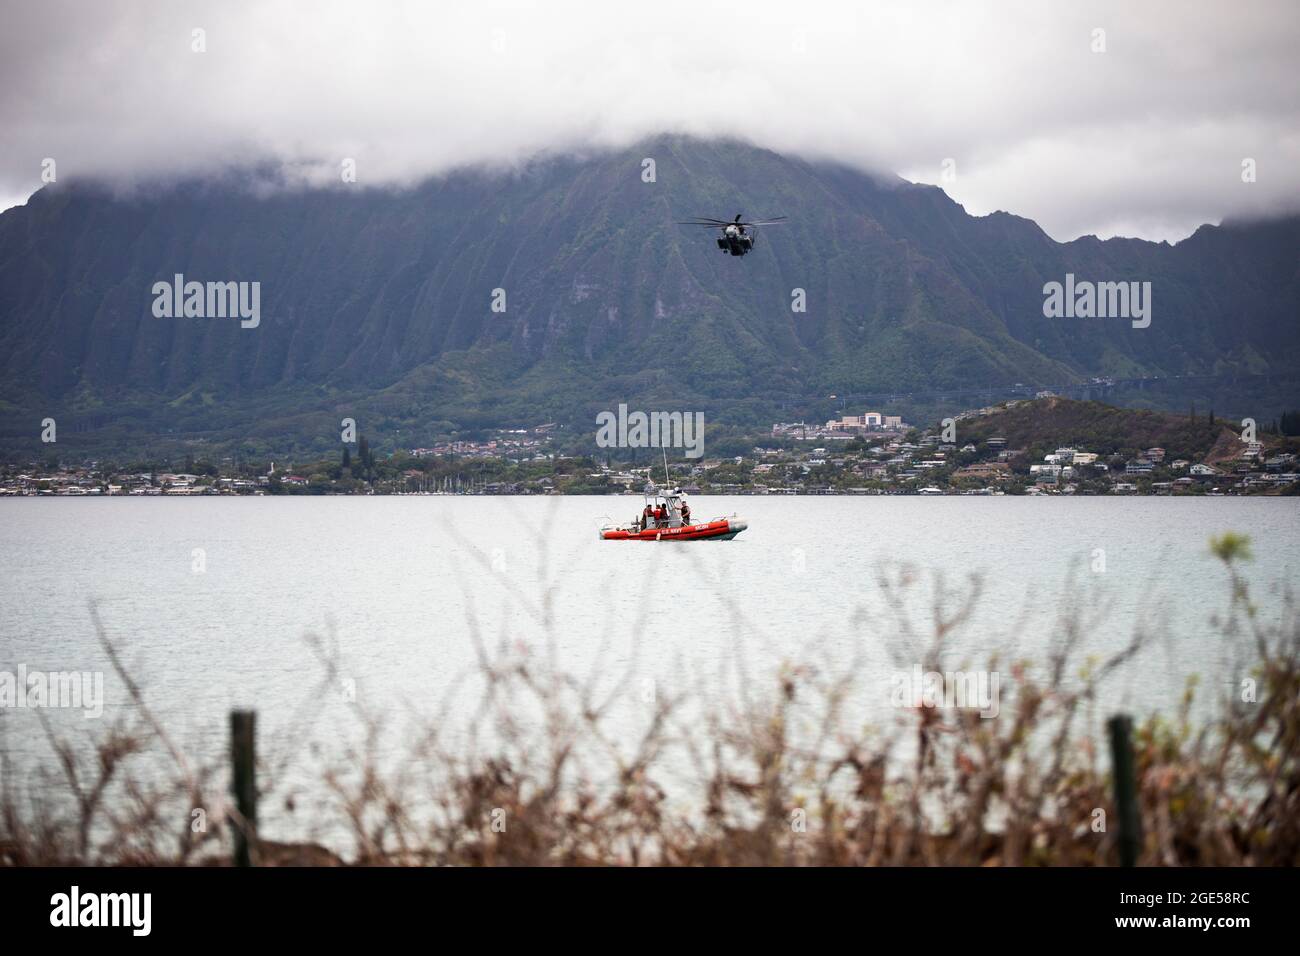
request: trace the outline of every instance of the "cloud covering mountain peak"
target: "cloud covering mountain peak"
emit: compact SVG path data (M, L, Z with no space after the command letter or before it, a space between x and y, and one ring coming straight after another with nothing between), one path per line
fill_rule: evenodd
M360 185L407 185L463 165L512 166L538 153L622 147L658 132L742 138L790 155L828 159L941 185L973 214L1005 209L1033 218L1058 240L1089 233L1179 239L1204 222L1292 208L1300 194L1300 101L1295 97L1300 8L1291 2L1086 4L900 2L870 5L748 2L742 9L678 1L620 8L594 3L359 4L74 3L6 0L0 64L0 202L18 203L41 185L42 161L54 158L60 179L96 178L135 183L276 164L290 181L336 183L350 159ZM1257 181L1243 183L1241 163L1254 161Z

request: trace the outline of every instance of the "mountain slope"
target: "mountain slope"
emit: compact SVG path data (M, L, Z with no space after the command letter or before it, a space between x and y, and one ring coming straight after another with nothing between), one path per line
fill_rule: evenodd
M662 137L621 153L541 160L513 173L462 172L402 193L351 188L311 191L249 189L244 182L190 184L120 199L90 187L48 189L0 217L0 431L7 442L31 433L30 411L59 409L92 430L121 426L129 434L302 430L287 421L365 402L409 427L508 424L534 417L572 417L625 400L691 407L798 401L825 394L1078 381L1093 376L1292 374L1300 357L1300 219L1202 229L1176 246L1129 240L1054 242L1032 222L1004 213L972 218L937 188L877 180L844 167L803 162L741 144ZM1071 272L1081 279L1153 282L1152 327L1134 330L1126 319L1044 319L1042 286ZM248 330L232 319L154 318L152 285L177 273L189 280L261 282L261 324ZM709 232L673 225L676 218L790 214L791 224L762 230L754 253L740 260L719 253ZM642 158L656 159L656 182L642 182ZM793 289L805 290L807 312L791 311ZM494 289L505 289L506 312L491 311Z

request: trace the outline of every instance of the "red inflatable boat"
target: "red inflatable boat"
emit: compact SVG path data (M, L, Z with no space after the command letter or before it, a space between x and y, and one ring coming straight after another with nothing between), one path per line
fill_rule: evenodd
M638 530L634 528L606 528L601 530L601 539L606 540L676 541L695 540L730 540L747 528L747 523L742 519L733 517L715 519L707 522L675 527L648 527Z
M607 525L599 530L601 540L673 541L704 540L731 540L747 528L747 521L736 516L715 518L704 522L690 522L688 505L683 494L675 490L659 494L649 487L645 494L645 506L637 520L627 525Z

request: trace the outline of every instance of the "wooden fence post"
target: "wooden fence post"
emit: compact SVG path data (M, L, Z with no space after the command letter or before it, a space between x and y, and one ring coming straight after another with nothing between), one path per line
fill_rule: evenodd
M234 710L230 715L231 736L232 790L237 810L241 818L234 826L234 865L241 867L252 866L251 848L256 842L257 800L255 762L255 712Z
M1125 867L1135 867L1141 844L1141 824L1138 804L1134 756L1131 741L1132 721L1129 716L1121 714L1112 717L1108 722L1112 756L1112 770L1119 829L1118 844L1121 865Z

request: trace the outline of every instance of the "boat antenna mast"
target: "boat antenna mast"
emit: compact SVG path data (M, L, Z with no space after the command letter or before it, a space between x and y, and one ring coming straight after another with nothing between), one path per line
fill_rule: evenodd
M671 489L672 484L669 472L666 454L666 448L661 447L661 451L663 454L663 458L665 470L665 487Z

